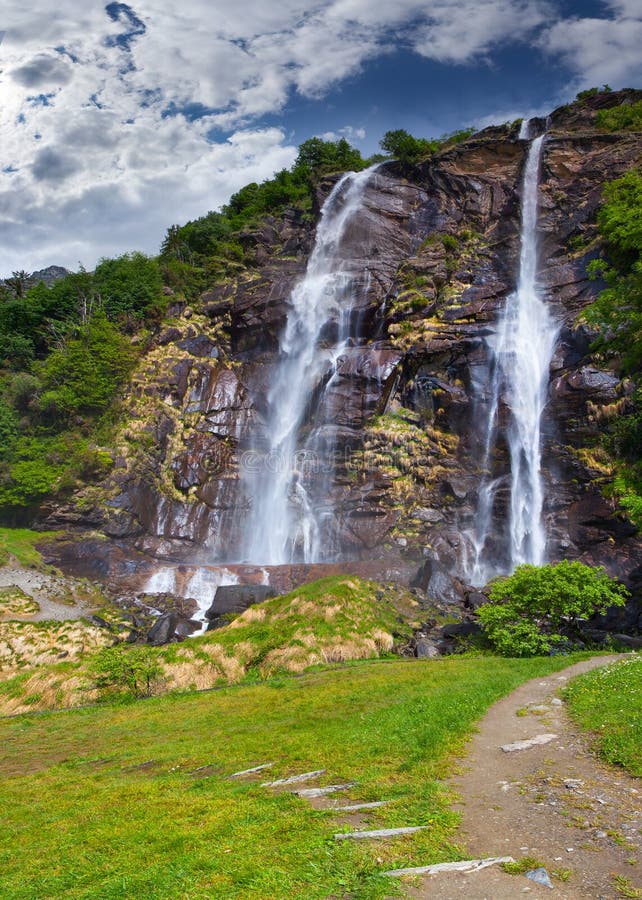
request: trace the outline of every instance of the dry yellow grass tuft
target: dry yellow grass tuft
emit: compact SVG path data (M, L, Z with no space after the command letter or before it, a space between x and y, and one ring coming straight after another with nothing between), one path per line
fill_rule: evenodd
M252 623L263 622L266 616L266 609L261 606L251 606L245 611L231 622L227 627L230 628L239 628Z
M0 588L0 618L7 619L29 617L36 615L40 610L40 606L32 597L16 586Z
M77 620L72 621L35 623L27 622L0 622L0 671L5 678L28 668L46 665L57 662L63 659L70 661L76 660L88 653L92 653L113 643L114 636L104 630Z

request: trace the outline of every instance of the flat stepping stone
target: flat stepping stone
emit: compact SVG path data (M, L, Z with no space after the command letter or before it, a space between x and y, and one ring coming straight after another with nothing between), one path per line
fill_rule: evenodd
M300 783L315 778L325 773L325 769L299 774L270 782L266 782L261 784L262 787L272 787Z
M313 798L320 797L341 791L346 790L355 786L357 782L350 782L343 784L338 784L317 788L298 789L294 792L297 796L307 798Z
M368 809L378 808L395 801L389 800L360 803L336 807L330 807L331 810L337 812L350 812Z
M532 738L515 742L501 746L501 750L507 753L519 751L531 748L532 747L546 744L558 738L558 734L541 734Z
M386 876L395 877L399 877L407 875L433 875L448 872L472 872L481 870L493 865L505 863L514 862L514 858L510 856L500 857L436 864L420 867L406 868L387 871L381 874Z
M379 839L393 837L417 832L423 830L429 826L414 826L408 827L353 832L334 834L334 840L358 840Z
M242 777L250 775L255 773L272 767L275 764L271 762L269 763L263 764L244 770L236 772L228 776L229 779L233 779Z

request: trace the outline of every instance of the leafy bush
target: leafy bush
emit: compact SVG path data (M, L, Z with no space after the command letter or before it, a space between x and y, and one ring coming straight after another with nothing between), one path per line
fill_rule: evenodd
M568 639L577 636L579 623L594 615L604 613L610 606L623 606L627 594L626 590L610 578L602 567L592 568L581 563L565 560L555 565L520 565L511 576L495 581L490 592L490 602L482 605L478 611L479 619L490 642L501 655L518 657L547 654L568 644Z
M166 302L163 296L161 272L157 261L139 252L125 254L115 259L102 259L95 270L93 278L93 288L101 300L102 306L108 318L115 319L130 317L139 321L147 317L162 313Z
M432 150L431 142L424 138L415 138L403 129L387 131L380 142L381 148L392 156L403 165L413 165L429 156Z
M596 123L598 127L610 132L623 131L642 131L642 100L632 104L624 103L620 105L598 111L596 115Z
M18 435L18 419L15 411L4 399L0 397L0 459L5 457Z
M598 95L602 93L608 93L612 92L612 88L608 84L604 84L602 88L596 87L592 87L579 92L576 96L576 101L582 101Z
M59 349L53 351L42 366L41 373L43 392L39 399L40 410L47 420L68 422L80 414L94 415L104 411L112 400L118 387L125 379L133 367L135 355L129 342L100 311L85 325L79 328L75 337L69 340Z
M315 137L304 142L299 148L299 152L295 165L295 169L306 168L312 173L316 175L326 172L349 171L358 171L366 167L367 163L362 157L359 151L353 147L343 138L336 142L328 141Z
M642 169L630 171L606 186L603 192L604 202L598 213L598 224L602 235L608 243L609 257L618 268L624 270L630 268L633 263L639 260L642 250Z
M162 674L162 669L157 656L149 646L133 646L121 644L101 650L92 661L91 670L96 686L104 697L112 697L117 694L139 698L152 696Z
M638 387L629 399L625 414L615 419L603 437L603 444L614 455L618 473L613 483L613 490L627 515L638 527L642 527L642 387L640 383L642 368L642 170L634 170L609 184L604 191L604 203L598 213L598 225L606 243L606 259L592 261L588 272L594 277L602 277L608 285L585 313L586 321L600 329L600 335L594 344L594 349L608 356L615 356L624 372L631 375Z

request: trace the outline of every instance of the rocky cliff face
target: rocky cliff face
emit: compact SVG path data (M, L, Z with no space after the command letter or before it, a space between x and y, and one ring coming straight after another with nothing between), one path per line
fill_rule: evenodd
M344 241L344 266L355 277L360 338L341 357L333 386L332 425L336 434L336 470L330 487L338 561L371 561L412 578L429 593L448 599L461 598L465 534L473 520L481 474L479 396L489 358L487 339L507 296L515 285L519 248L519 194L527 144L519 139L516 126L488 129L420 166L410 181L394 162L385 164L370 181L363 206ZM233 277L214 285L191 308L177 303L140 366L125 401L126 409L110 478L49 515L49 524L102 533L92 552L106 557L115 547L178 560L236 563L249 500L242 496L240 470L265 426L266 399L293 286L302 275L314 237L313 228L294 213L240 238L253 263ZM561 328L551 375L551 394L546 416L544 464L547 493L545 510L552 558L570 557L601 564L633 585L639 584L642 543L630 524L599 491L604 472L591 453L603 417L610 415L628 389L615 372L601 369L588 351L592 338L580 315L602 286L587 278L586 265L600 250L594 222L603 184L642 161L641 134L603 134L594 128L594 110L604 100L600 95L591 102L560 109L551 116L545 144L540 194L541 278ZM503 541L501 492L497 511L497 544ZM508 468L508 456L500 450L495 466Z

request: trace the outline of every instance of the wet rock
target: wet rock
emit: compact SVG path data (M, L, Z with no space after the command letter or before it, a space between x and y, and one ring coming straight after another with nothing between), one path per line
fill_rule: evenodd
M442 637L447 638L457 638L468 637L479 634L481 631L481 626L476 622L471 621L467 622L451 623L442 627L441 632Z
M432 641L426 638L420 638L415 641L415 656L420 659L433 659L438 658L441 654L436 644Z
M208 481L221 475L226 467L231 466L231 454L229 446L219 438L208 433L195 433L188 437L185 448L173 461L172 466L174 473L174 485L181 490L187 490L191 487L205 484Z
M147 643L153 646L160 646L171 642L175 636L178 619L176 615L170 613L166 615L161 616L147 634Z
M221 616L228 616L232 614L239 614L253 604L260 603L271 597L276 596L276 590L271 585L225 585L217 588L213 602L205 614L205 618L216 626Z
M617 643L635 650L642 649L642 636L635 636L617 633L612 635L612 639Z
M547 887L554 890L554 886L545 868L540 867L528 871L524 873L526 878L536 883Z
M465 596L465 606L470 609L476 610L481 606L488 602L488 596L482 592L473 590L466 593Z
M507 753L516 752L527 750L533 747L547 744L556 739L558 735L550 733L551 734L541 734L532 738L518 741L501 746L502 751Z
M177 341L177 347L187 352L196 357L206 357L212 359L218 359L220 353L216 344L206 335L200 333L193 337L189 337L181 341Z
M414 517L428 523L433 524L444 520L444 513L437 509L423 508L414 509Z
M157 339L159 344L162 346L172 343L180 339L182 336L181 330L175 327L171 327L163 330Z
M202 627L200 623L193 620L183 620L178 621L175 631L175 636L181 639L183 639L192 635Z
M100 616L93 614L88 617L88 621L97 626L108 630L112 630L112 625Z

